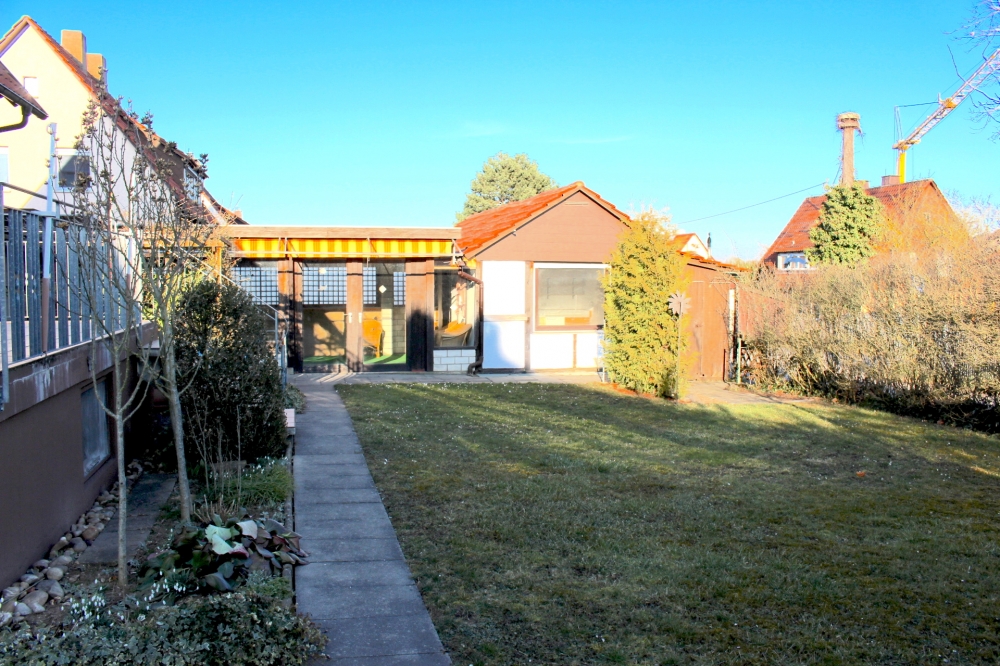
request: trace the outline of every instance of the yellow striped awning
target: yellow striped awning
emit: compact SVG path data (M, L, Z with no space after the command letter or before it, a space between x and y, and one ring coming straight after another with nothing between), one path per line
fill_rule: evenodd
M351 238L347 239L327 238L232 238L234 256L251 259L309 258L314 259L436 257L451 257L454 250L453 241L449 239L388 239L384 238L366 239Z

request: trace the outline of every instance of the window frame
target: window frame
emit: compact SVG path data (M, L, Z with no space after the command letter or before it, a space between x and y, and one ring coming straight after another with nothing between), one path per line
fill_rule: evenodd
M794 252L783 252L777 254L776 266L777 270L792 272L797 272L811 270L812 268L804 251L798 251ZM793 257L797 259L801 257L803 267L789 267L788 263L788 259ZM801 263L796 260L796 264Z
M602 324L540 325L539 307L540 297L540 288L539 269L581 269L600 270L605 274L609 268L608 264L602 263L571 263L537 262L532 267L532 278L533 282L532 289L533 296L532 315L533 330L539 332L561 332L594 331L604 329ZM602 289L602 319L603 317L603 286Z

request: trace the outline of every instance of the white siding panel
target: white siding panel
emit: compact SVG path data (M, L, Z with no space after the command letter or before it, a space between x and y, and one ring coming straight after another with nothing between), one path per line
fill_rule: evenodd
M599 338L597 333L578 333L576 344L576 367L583 368L595 368L599 365L597 363Z
M573 367L573 340L574 334L570 333L560 334L532 334L530 340L530 350L531 366L532 370L551 369L565 369Z
M486 321L484 325L484 369L523 369L525 365L525 321L504 321L494 322Z
M484 261L482 265L484 286L484 315L525 315L526 265L521 261Z

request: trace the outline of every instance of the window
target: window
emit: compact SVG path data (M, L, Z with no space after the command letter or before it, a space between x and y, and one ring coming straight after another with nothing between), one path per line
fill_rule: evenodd
M58 179L58 187L64 189L72 189L77 186L81 179L85 179L89 177L90 173L89 164L85 157L72 153L58 155L59 164Z
M397 271L393 273L393 306L405 306L406 276L405 271Z
M302 266L302 299L304 305L346 305L347 299L347 270L345 264L316 264L310 265Z
M278 287L278 271L276 266L239 265L233 268L232 276L234 281L243 289L249 293L258 304L277 305L281 302Z
M474 347L476 343L475 325L477 309L477 295L476 284L458 276L458 270L450 267L444 267L435 271L434 280L435 300L434 311L435 347L441 348L454 347Z
M782 253L777 256L777 270L807 270L810 268L807 257L804 252L796 252L794 253Z
M10 183L9 174L9 167L8 148L4 147L0 147L0 182Z
M203 182L201 178L190 169L185 168L184 173L184 187L186 196L192 201L198 201L203 187Z
M376 266L365 266L363 269L363 305L378 305L378 300Z
M540 329L584 329L595 328L604 324L603 308L604 300L603 288L600 281L605 268L600 265L547 265L536 268L536 326Z
M39 94L39 90L38 81L37 77L23 77L23 86L28 93L34 97L37 97Z
M82 411L83 456L84 476L88 475L110 456L110 441L108 423L108 417L102 405L107 403L108 390L106 380L100 380L95 386L84 391L81 397Z

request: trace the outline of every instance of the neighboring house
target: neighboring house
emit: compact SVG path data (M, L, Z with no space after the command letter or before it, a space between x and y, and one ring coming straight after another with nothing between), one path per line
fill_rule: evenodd
M50 144L49 123L31 121L22 128L0 133L0 181L4 181L0 241L0 387L0 450L0 537L6 546L0 561L0 587L6 587L46 552L115 478L114 449L108 420L100 404L108 398L114 364L105 349L87 344L93 334L90 317L74 286L80 277L67 244L67 230L46 223L45 203L48 192ZM83 33L65 30L58 44L31 19L24 17L0 41L0 94L17 105L0 104L0 127L21 123L28 112L57 124L58 178L52 193L55 200L68 203L77 174L89 167L77 156L74 144L90 101L101 95L104 57L87 52ZM122 129L139 130L144 138L131 148L149 150L177 196L205 207L216 223L240 222L237 215L220 206L202 186L206 175L200 163L128 117L109 96L100 99ZM43 276L44 256L51 256L51 274Z
M866 188L867 193L877 198L882 203L890 222L905 230L908 222L915 223L928 216L932 219L939 219L944 216L954 217L955 213L934 180L918 180L901 184L888 182L888 176L883 186ZM811 230L818 225L822 206L826 199L825 195L806 198L764 255L764 262L782 271L809 270L809 264L804 251L813 246L809 235Z
M712 259L710 247L703 242L697 234L693 233L682 233L675 236L672 243L678 252L703 259Z
M56 125L56 155L58 162L58 175L53 194L55 200L68 202L78 173L88 169L88 165L77 156L76 141L82 130L82 117L91 101L96 99L106 87L106 60L101 54L88 52L85 34L75 30L63 30L59 43L29 17L25 15L0 40L0 61L31 96L45 105L51 123ZM32 123L20 132L0 135L0 175L6 167L7 177L1 179L21 189L6 188L5 205L22 209L44 209L48 185L50 146L49 123ZM203 187L207 174L203 166L195 157L178 149L176 145L139 126L155 152L158 162L167 166L171 172L165 175L175 190L200 203L217 223L227 223L238 218L217 202ZM4 124L10 111L0 111L0 124ZM106 105L118 105L109 97L104 98ZM120 122L133 122L122 112ZM29 190L33 195L20 190Z
M626 214L579 182L474 215L449 228L392 228L227 226L221 231L231 239L238 263L233 274L260 302L276 308L288 322L290 362L298 370L324 372L342 369L358 372L396 370L464 372L481 358L484 372L589 369L598 367L604 300L601 277L625 227ZM692 377L723 379L731 331L732 268L707 257L707 249L696 237L680 239L691 280L692 311L689 320L690 350L699 357L692 364Z

